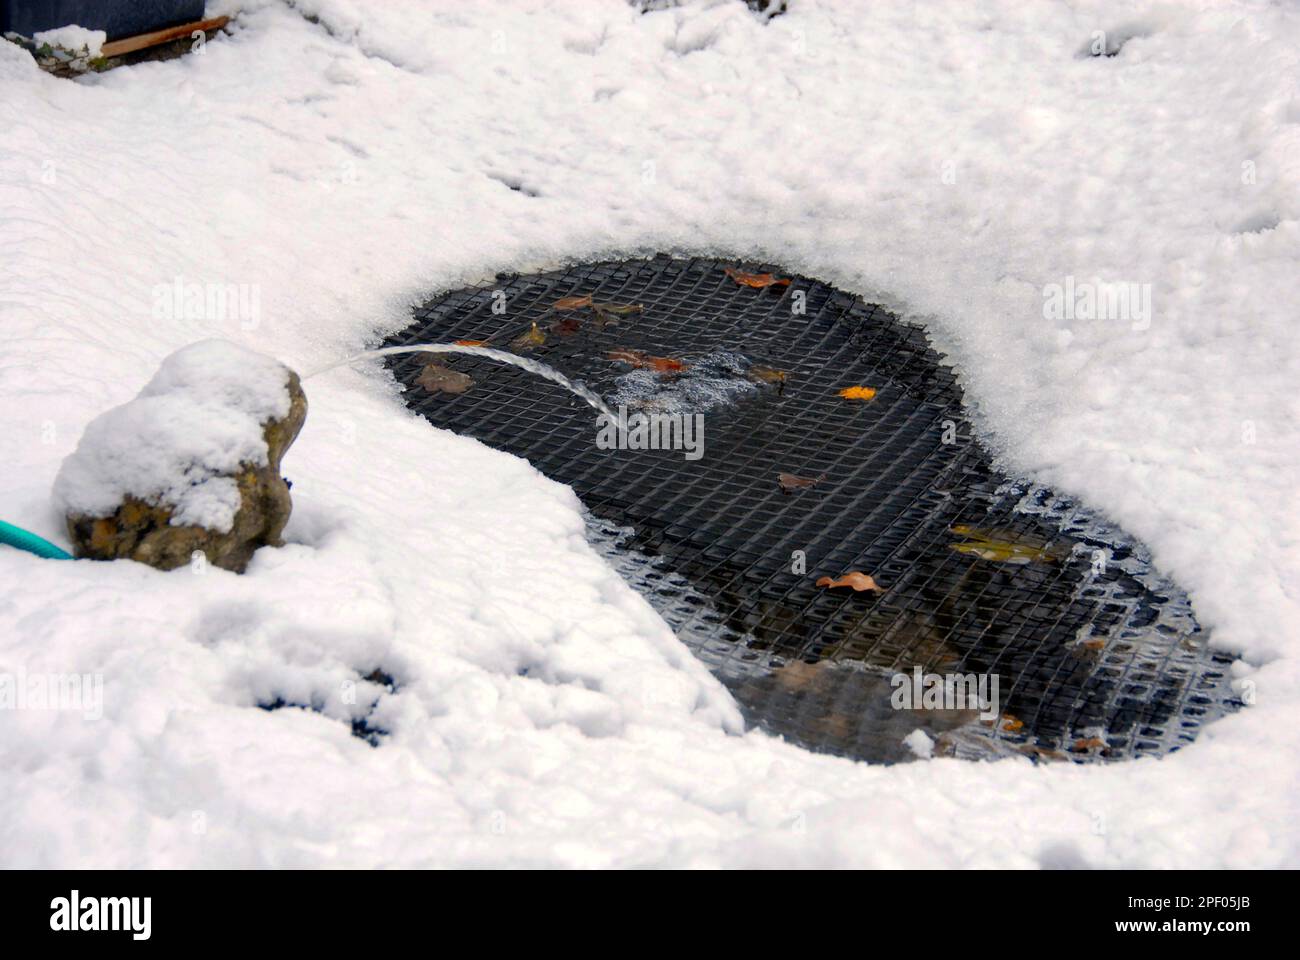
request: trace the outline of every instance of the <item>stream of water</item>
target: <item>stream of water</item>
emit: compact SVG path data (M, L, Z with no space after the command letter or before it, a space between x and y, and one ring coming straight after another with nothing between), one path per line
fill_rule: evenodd
M407 353L457 353L483 357L512 365L545 378L563 387L582 399L616 425L619 419L598 395L580 382L574 382L555 369L543 363L508 352L491 348L453 344L419 344L415 345L389 347L362 352L314 370L303 377L305 381L328 371L360 360Z

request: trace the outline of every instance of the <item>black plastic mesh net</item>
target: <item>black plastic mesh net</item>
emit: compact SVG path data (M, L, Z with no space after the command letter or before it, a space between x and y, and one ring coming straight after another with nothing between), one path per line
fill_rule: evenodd
M415 322L384 345L479 341L544 362L629 411L704 416L702 456L692 460L683 449L601 449L595 412L572 393L530 372L478 357L414 354L388 358L410 405L434 423L526 458L545 474L574 488L588 509L590 538L734 694L749 722L812 749L885 763L912 758L919 728L935 753L975 758L1013 753L1079 762L1167 752L1191 740L1202 724L1234 707L1225 655L1209 650L1184 595L1153 569L1143 548L1075 502L997 472L963 417L962 390L920 330L878 307L806 277L758 288L742 281L770 266L663 258L589 264L534 276L499 276L494 284L446 293L416 311ZM901 688L936 690L933 678L981 678L995 705L946 700L898 705ZM819 587L816 580L854 571L870 574L881 591ZM856 385L875 391L868 399L840 395Z

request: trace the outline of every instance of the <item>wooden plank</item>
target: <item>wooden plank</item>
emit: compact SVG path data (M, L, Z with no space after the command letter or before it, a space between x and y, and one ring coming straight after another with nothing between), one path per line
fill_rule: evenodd
M191 23L105 43L102 45L101 56L108 58L120 56L153 46L191 36L194 31L201 31L205 32L222 28L228 23L230 17L220 16L210 19Z

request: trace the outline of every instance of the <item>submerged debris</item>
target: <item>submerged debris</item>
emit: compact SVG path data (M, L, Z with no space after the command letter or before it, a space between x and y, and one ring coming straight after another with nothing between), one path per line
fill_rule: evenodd
M415 382L430 393L463 394L473 386L474 380L466 374L434 362L425 363Z

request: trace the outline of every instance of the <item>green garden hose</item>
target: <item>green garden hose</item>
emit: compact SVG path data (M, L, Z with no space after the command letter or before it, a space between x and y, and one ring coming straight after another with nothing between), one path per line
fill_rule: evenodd
M38 536L0 520L0 544L10 545L48 559L74 559L71 555L61 548Z

